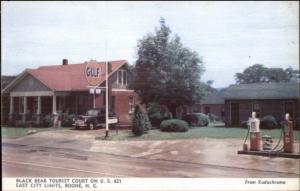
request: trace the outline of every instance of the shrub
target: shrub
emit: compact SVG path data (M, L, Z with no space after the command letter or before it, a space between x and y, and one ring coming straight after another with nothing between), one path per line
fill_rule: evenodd
M207 126L209 124L209 120L208 116L202 113L193 113L191 114L187 114L183 116L182 120L186 121L190 126Z
M188 131L189 127L188 128L188 123L185 121L177 119L170 119L168 120L164 120L160 125L160 127L161 131L178 132L184 132Z
M72 126L73 122L73 120L75 116L74 114L63 113L62 116L62 126L64 127L68 127Z
M242 121L241 124L242 127L244 128L248 128L248 121Z
M220 121L220 117L214 114L209 113L208 116L208 117L211 122Z
M276 120L273 116L269 115L266 116L265 115L262 119L261 117L260 124L260 128L265 129L270 129L277 128L278 126L278 124Z
M159 127L161 122L164 120L170 119L173 117L166 106L159 105L158 103L149 103L147 107L147 111L149 118L149 119L151 122L152 126L157 127Z
M151 129L151 124L147 114L144 110L140 105L136 105L134 110L134 114L132 122L132 131L136 136L140 136L145 132L146 132Z
M48 127L52 126L53 124L53 115L49 114L47 114L44 118L43 116L42 124L43 122L43 126Z

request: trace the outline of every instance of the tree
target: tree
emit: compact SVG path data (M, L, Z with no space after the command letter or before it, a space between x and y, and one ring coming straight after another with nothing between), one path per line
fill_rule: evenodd
M132 123L132 131L136 136L140 136L144 133L151 129L151 124L148 116L146 111L145 110L141 105L137 104L135 107L134 112Z
M2 90L10 83L17 77L15 76L4 76L6 75L2 76L1 74L1 90Z
M183 46L178 35L171 37L171 29L165 24L165 20L161 17L160 22L160 28L155 30L155 34L148 34L138 42L138 57L133 72L133 77L132 86L138 93L143 103L157 102L158 103L167 106L174 115L175 113L176 107L187 105L191 105L201 97L201 91L200 77L204 70L203 64L197 53Z
M286 69L280 68L268 68L260 64L256 64L254 65L249 67L244 70L243 73L236 73L235 75L235 79L238 84L253 83L259 83L278 82L285 82L298 81L299 79L299 70L294 70L290 67Z

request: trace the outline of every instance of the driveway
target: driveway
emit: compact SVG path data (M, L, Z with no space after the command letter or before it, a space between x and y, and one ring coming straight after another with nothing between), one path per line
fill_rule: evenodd
M104 135L105 133L103 129L90 131L88 130L65 130L42 132L16 139L9 139L3 140L3 143L7 143L32 146L40 146L52 148L71 149L80 150L86 152L98 153L128 157L134 159L146 159L164 162L174 162L183 164L186 163L197 165L206 165L216 169L221 168L232 168L251 171L259 170L259 176L269 176L270 174L285 173L280 176L299 177L299 160L295 159L279 158L272 158L259 156L243 155L238 155L236 152L242 148L243 141L236 139L208 139L204 138L200 139L178 140L146 141L103 141L95 140L95 136ZM296 143L296 150L299 150L299 143ZM113 136L114 132L110 134Z

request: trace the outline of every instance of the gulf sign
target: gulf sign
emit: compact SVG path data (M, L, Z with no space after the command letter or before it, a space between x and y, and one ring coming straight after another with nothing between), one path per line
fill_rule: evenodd
M100 64L95 61L91 61L87 63L85 70L85 74L88 84L92 86L98 86L100 84L101 80L101 68Z

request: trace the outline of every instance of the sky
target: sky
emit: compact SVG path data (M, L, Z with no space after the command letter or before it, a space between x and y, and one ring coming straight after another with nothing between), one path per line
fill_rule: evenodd
M1 2L1 75L17 75L27 68L36 68L43 65L54 65L61 64L63 58L67 58L70 64L79 63L93 59L100 61L109 60L128 60L129 64L134 64L137 57L137 42L148 33L153 33L155 28L159 26L159 17L164 17L173 34L180 35L183 45L198 53L203 59L206 71L201 77L201 81L214 80L213 87L221 88L235 83L234 74L242 71L249 66L258 63L270 67L278 67L299 69L299 2L249 2L133 2L10 2Z

